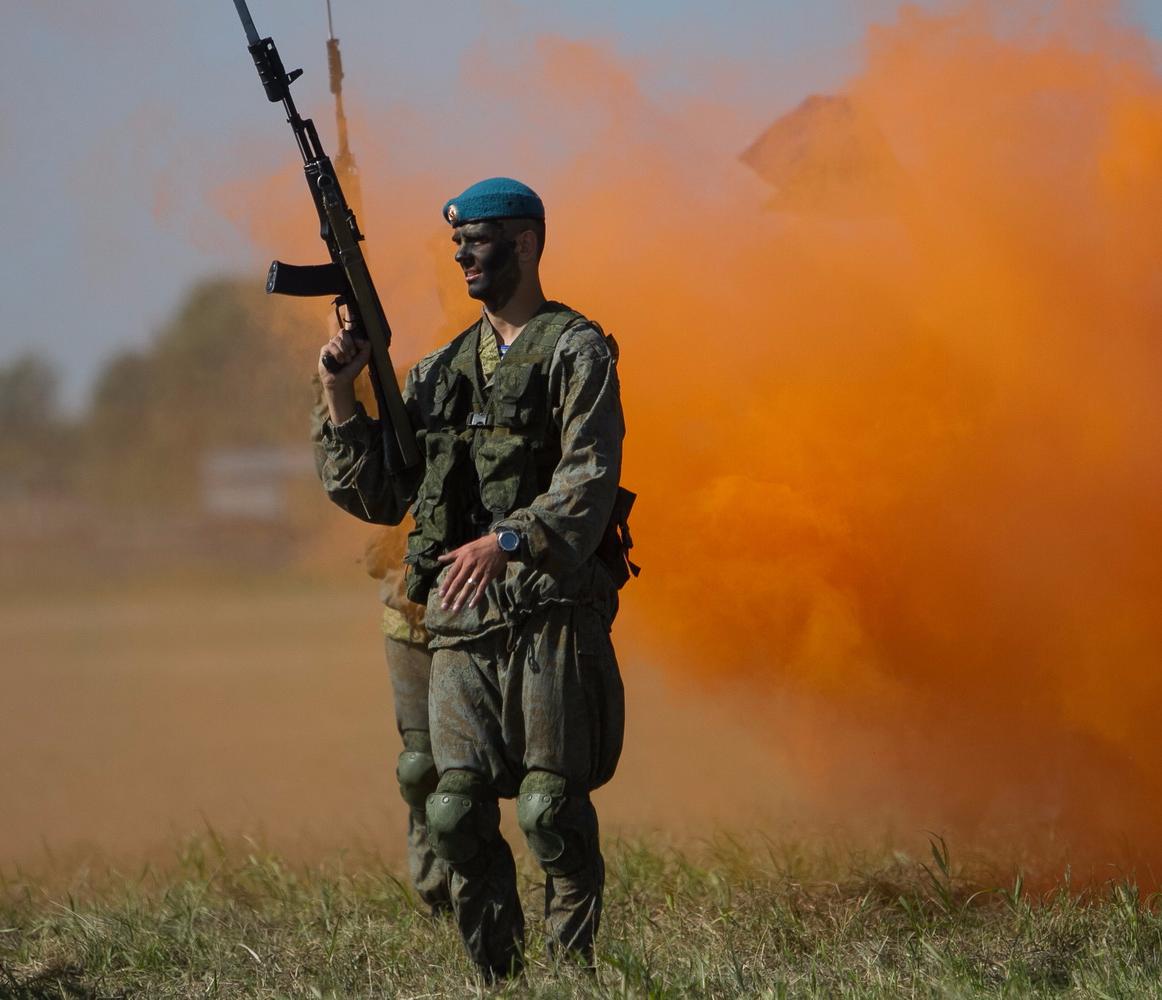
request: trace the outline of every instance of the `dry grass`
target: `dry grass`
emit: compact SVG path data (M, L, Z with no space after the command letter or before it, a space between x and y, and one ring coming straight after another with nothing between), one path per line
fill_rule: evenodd
M630 842L609 845L607 908L599 944L597 978L548 964L535 929L529 943L530 964L525 978L496 991L501 995L540 997L1118 997L1162 995L1162 921L1154 898L1143 899L1133 884L1124 881L1078 890L1063 882L1032 897L1017 878L1005 884L955 868L939 838L929 858L870 857L722 837L686 850ZM202 997L462 997L479 992L450 921L430 919L397 873L371 857L340 856L325 865L297 867L251 846L225 846L213 836L193 842L170 870L78 875L70 887L52 891L14 876L5 880L0 908L0 995L7 998ZM532 929L540 906L537 872L525 867L521 882Z

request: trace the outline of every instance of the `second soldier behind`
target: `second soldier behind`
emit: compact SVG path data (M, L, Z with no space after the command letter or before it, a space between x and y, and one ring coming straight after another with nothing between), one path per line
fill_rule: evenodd
M407 852L409 875L416 892L435 916L449 909L446 865L434 854L429 841L425 811L426 797L436 788L437 776L430 740L428 702L431 659L421 606L406 597L402 560L405 552L405 533L399 528L381 528L367 545L363 562L369 574L380 582L380 596L384 605L381 619L385 657L392 688L395 723L403 747L395 763L400 795L408 807ZM311 416L311 437L315 447L316 468L323 476L327 458L321 446L322 427L328 414L320 393Z

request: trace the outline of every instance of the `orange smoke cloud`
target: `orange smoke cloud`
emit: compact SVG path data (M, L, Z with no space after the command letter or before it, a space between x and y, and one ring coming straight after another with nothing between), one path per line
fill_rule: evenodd
M642 95L632 73L604 48L547 38L492 66L472 106L504 109L496 140L430 172L388 178L363 151L373 113L355 111L352 132L365 192L381 191L365 229L396 236L374 245L385 275L395 322L416 355L443 324L425 247L441 234L437 206L478 175L513 172L542 191L551 215L545 270L549 292L586 311L618 336L629 433L624 482L641 494L634 521L644 575L626 591L619 631L628 671L636 657L747 699L740 723L766 727L807 808L829 816L869 816L981 835L1020 828L1095 847L1162 832L1162 744L1155 736L1162 672L1162 348L1158 336L1162 305L1162 84L1155 51L1106 4L976 3L939 16L908 9L868 37L866 66L819 126L808 113L789 129L831 128L845 106L857 124L842 137L803 135L799 152L751 150L747 161L786 183L775 193L719 142L721 118L705 104L661 112Z
M1162 579L1154 556L1162 537L1159 365L1162 84L1146 46L1113 25L1110 9L1072 12L1034 36L983 4L955 16L908 14L870 39L868 68L847 90L852 107L879 126L900 167L892 182L834 184L839 213L827 213L829 186L811 186L810 213L732 215L730 205L682 213L653 255L699 291L654 335L648 385L679 385L657 416L659 439L634 454L650 485L678 455L685 482L679 493L642 502L666 542L647 562L665 583L641 587L652 635L675 638L672 662L711 676L743 676L772 696L791 761L831 803L884 806L911 818L969 828L1038 824L1074 839L1156 830L1160 752L1153 735L1162 645ZM685 365L714 387L708 397L676 380ZM638 295L665 296L664 281ZM868 162L884 160L869 138Z

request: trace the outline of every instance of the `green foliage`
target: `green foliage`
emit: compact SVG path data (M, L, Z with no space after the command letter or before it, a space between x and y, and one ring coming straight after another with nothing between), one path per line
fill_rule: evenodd
M310 384L313 354L302 347L321 336L322 321L309 312L267 297L253 282L221 278L196 285L146 350L120 354L106 366L95 386L85 434L86 480L101 499L120 504L179 505L192 499L200 455L216 447L247 447L305 441L307 413L312 403Z
M799 846L745 845L726 838L688 853L619 842L608 850L607 898L596 978L570 967L554 967L544 956L536 915L540 907L539 872L525 865L521 874L530 927L530 968L524 979L499 990L500 995L543 997L717 998L722 997L1157 997L1162 976L1162 920L1155 900L1125 881L1078 891L1061 883L1033 897L1021 879L997 889L955 868L945 841L934 836L932 864L901 858L834 857ZM81 879L65 892L14 879L0 887L0 997L237 997L472 996L478 992L450 921L431 919L397 875L374 859L341 858L318 867L297 867L261 851L229 849L213 837L191 844L173 871Z
M0 368L0 429L5 435L25 431L47 424L57 423L60 419L58 393L59 381L54 370L46 361L31 355L25 355Z
M7 494L38 500L47 494L96 499L116 507L182 508L195 500L199 460L209 449L304 444L313 394L310 386L317 348L323 337L324 306L268 297L254 279L217 278L195 286L146 348L121 353L109 361L97 378L88 411L67 422L60 413L57 373L47 361L29 354L0 367L0 500Z
M0 367L0 499L9 494L43 493L63 489L69 481L67 464L70 430L61 413L58 393L59 381L53 368L44 360L32 355L26 355Z

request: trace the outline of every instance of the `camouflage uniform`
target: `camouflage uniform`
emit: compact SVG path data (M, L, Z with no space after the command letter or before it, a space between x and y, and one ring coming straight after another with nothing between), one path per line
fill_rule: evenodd
M430 735L428 701L432 658L427 646L427 633L394 605L405 600L401 587L392 585L389 577L383 584L385 605L383 624L385 651L392 686L396 725L404 748L398 759L396 772L401 795L409 808L407 844L409 875L418 894L435 914L450 906L446 865L435 854L429 841L425 808L427 795L435 789L437 776Z
M398 530L384 529L369 543L364 560L369 573L380 581L380 595L384 605L382 624L386 660L391 681L396 724L403 748L397 760L396 774L401 796L408 807L407 857L410 878L420 898L436 913L449 908L446 864L435 855L429 842L425 810L426 796L434 790L437 778L429 730L428 695L431 661L421 608L406 598L402 567L403 548ZM316 467L321 477L327 460L321 446L322 428L328 414L319 393L312 413L311 436L316 448Z
M499 832L498 797L517 797L517 819L546 875L546 916L551 946L590 960L600 915L604 872L590 792L612 777L621 749L624 710L621 680L609 635L617 604L615 580L595 551L607 528L618 487L624 429L613 345L592 323L558 303L548 303L527 325L501 361L495 355L495 336L484 318L409 372L403 395L425 458L422 469L396 476L386 469L378 427L362 409L342 425L323 426L324 483L332 501L369 522L397 523L410 508L417 520L409 542L409 593L429 597L425 617L433 652L430 704L433 752L441 779L426 807L433 847L449 864L453 908L468 952L488 978L520 966L524 932L511 851ZM477 608L441 609L437 555L500 527L516 529L524 540L501 578L491 582Z

